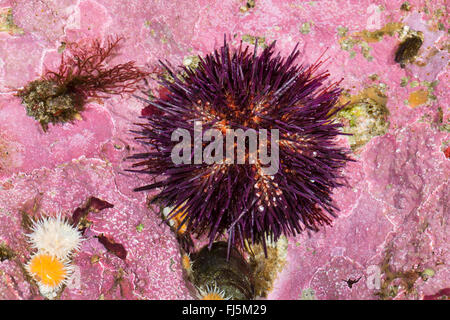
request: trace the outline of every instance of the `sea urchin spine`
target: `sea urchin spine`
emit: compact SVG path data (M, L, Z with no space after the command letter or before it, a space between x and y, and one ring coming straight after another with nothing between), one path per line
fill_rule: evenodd
M182 68L182 77L177 77L170 68L165 67L174 80L161 79L161 83L168 91L167 96L151 101L147 100L147 104L161 111L162 115L146 117L134 133L138 135L136 139L149 146L149 151L131 156L135 161L132 171L159 176L154 183L137 188L136 191L161 189L154 199L164 206L174 207L168 219L182 212L182 224L186 224L186 232L197 236L208 235L210 248L217 238L227 232L229 247L236 244L243 246L245 240L265 243L267 237L275 241L282 235L294 235L306 229L318 230L319 226L330 223L337 209L332 203L331 194L333 189L342 185L341 169L349 159L348 150L335 144L334 139L342 133L340 129L341 125L332 119L339 109L337 103L341 90L336 82L326 84L329 73L317 71L323 62L317 62L309 66L294 64L300 53L297 48L284 60L279 54L274 55L275 42L258 54L256 45L253 53L241 44L235 51L225 40L223 47L201 59L197 69ZM261 174L265 164L261 162L240 164L231 163L173 163L171 152L179 141L174 141L172 134L179 128L186 130L195 137L194 124L197 120L201 122L203 135L208 129L229 130L278 130L279 159L277 172L272 175ZM203 138L202 151L209 145ZM190 142L191 150L195 149L195 139ZM252 144L247 139L246 148Z

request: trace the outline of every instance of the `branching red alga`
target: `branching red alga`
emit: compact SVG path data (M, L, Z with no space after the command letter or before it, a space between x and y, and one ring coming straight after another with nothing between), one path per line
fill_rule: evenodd
M76 43L67 44L65 51L62 55L60 66L56 71L46 70L42 78L30 82L22 89L18 90L17 94L21 99L27 110L27 115L34 117L41 125L45 132L48 128L49 123L60 123L74 120L78 118L88 97L105 98L109 95L121 95L125 93L135 92L137 83L149 74L136 66L134 61L116 65L112 67L107 67L107 60L112 57L123 37L107 37L104 45L97 39L89 41L86 45L80 45Z

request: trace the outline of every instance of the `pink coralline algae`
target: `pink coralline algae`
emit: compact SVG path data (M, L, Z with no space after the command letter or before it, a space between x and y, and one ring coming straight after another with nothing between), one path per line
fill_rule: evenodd
M337 103L348 106L335 116L353 136L338 135L336 147L352 150L350 157L356 161L347 163L341 173L346 179L346 186L330 190L330 200L339 210L329 226L323 226L316 231L284 236L267 246L268 257L255 245L244 243L241 254L248 260L256 298L279 299L447 299L450 286L448 227L449 207L450 140L448 58L448 22L445 1L296 1L292 0L248 1L223 0L129 1L89 0L77 1L3 0L0 6L0 299L45 299L36 282L24 268L39 250L29 244L30 226L40 218L59 215L67 221L75 220L84 240L70 256L71 276L52 299L196 299L192 285L222 295L223 287L202 281L203 270L196 276L195 260L208 239L193 240L187 253L175 229L162 221L164 208L151 202L158 192L141 193L132 191L152 181L128 170L133 164L128 158L147 149L131 133L144 116L154 119L162 114L126 92L104 98L86 97L79 120L49 125L45 134L39 122L28 116L16 90L41 77L48 70L58 70L63 55L69 53L71 43L106 43L115 35L121 35L120 48L103 63L106 69L132 61L149 72L146 85L134 93L152 102L171 99L168 92L156 80L161 77L170 82L186 78L186 72L170 74L160 67L159 60L174 70L198 70L202 57L221 47L225 33L231 48L258 43L258 53L275 41L280 57L288 57L296 45L301 57L295 63L312 63L322 57L325 62L320 70L327 70L342 90ZM404 68L396 61L396 53L404 40L417 36L423 42L401 61ZM193 259L188 282L181 258L186 255Z

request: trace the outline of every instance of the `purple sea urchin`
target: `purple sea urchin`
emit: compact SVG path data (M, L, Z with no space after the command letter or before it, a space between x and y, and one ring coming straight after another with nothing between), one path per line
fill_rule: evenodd
M244 245L244 240L264 243L268 237L276 241L282 235L294 235L306 229L318 230L318 225L329 224L337 209L333 204L330 195L333 189L342 185L340 170L349 159L347 150L334 144L334 138L341 133L339 124L334 122L332 117L339 109L336 104L341 91L336 83L324 84L330 74L317 71L323 62L317 62L309 66L296 65L295 61L300 54L296 47L286 59L274 54L275 42L258 54L256 45L253 54L247 47L234 50L225 42L221 48L201 59L197 68L193 70L186 67L182 69L183 76L179 77L167 66L167 71L174 80L161 79L162 85L169 91L166 97L146 102L161 112L159 116L147 116L145 122L139 124L140 130L135 131L138 140L151 147L147 152L133 155L133 171L159 176L154 183L137 188L134 191L161 189L153 200L174 208L168 218L178 215L189 234L208 236L210 245L221 235L228 231L228 245ZM194 121L202 121L202 133L210 129L279 130L279 160L277 173L270 175L261 174L263 163L259 160L252 164L249 159L245 164L212 163L173 163L171 154L178 141L172 141L172 133L181 127L195 137ZM195 138L189 144L195 149Z

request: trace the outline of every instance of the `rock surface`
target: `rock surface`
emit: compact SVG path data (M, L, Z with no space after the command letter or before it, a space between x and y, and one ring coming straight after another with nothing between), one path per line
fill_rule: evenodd
M62 299L192 299L183 279L177 240L168 226L160 223L160 215L147 207L145 194L132 192L132 188L142 184L136 175L125 172L129 165L123 158L142 149L129 132L141 113L142 104L131 96L89 101L79 120L61 125L51 125L45 134L36 121L27 116L14 90L39 77L45 68L56 68L60 60L59 49L63 42L121 34L125 39L118 54L110 61L111 65L133 60L142 66L155 67L159 58L180 66L187 57L206 54L222 43L224 34L230 35L234 45L258 37L266 43L277 40L277 49L286 56L298 42L302 53L301 62L314 62L325 50L326 66L334 80L340 79L349 96L354 96L370 87L377 87L387 99L389 128L384 135L375 136L353 154L357 162L349 164L344 171L351 187L336 190L333 197L341 211L331 226L312 234L305 233L289 240L286 264L268 299L422 299L450 287L450 273L448 265L450 142L449 130L448 27L444 1L409 0L409 11L399 9L404 1L314 1L256 0L254 8L247 6L244 0L113 1L107 0L0 0L0 250L0 299L41 299L36 287L29 283L22 266L32 254L21 224L23 212L33 217L44 213L61 212L68 217L91 196L108 201L115 207L88 215L92 222L80 251L73 260L79 280L69 284L60 295ZM424 41L415 61L402 68L393 60L401 36L410 30L423 32ZM95 236L105 234L124 246L128 253L125 261L107 251ZM386 25L395 25L394 31L382 33ZM426 92L425 99L419 100L418 89ZM341 144L349 144L344 137Z

